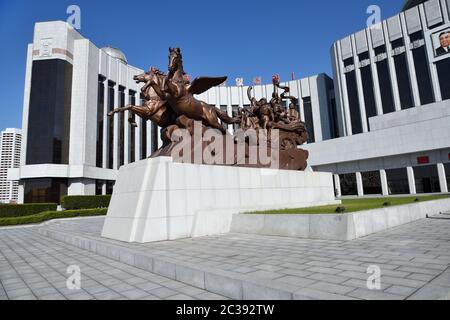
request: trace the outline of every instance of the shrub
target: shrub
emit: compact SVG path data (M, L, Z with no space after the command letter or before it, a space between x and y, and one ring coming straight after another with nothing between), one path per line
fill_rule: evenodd
M97 195L93 196L63 196L61 199L61 206L67 210L78 209L106 208L108 207L111 199L111 195Z
M0 206L0 218L5 217L18 217L34 215L35 214L46 211L55 211L57 208L57 204L53 203L36 203L34 204L29 204L11 205L7 204Z
M72 210L60 211L47 211L32 215L27 216L11 217L0 218L0 226L6 226L28 224L35 224L54 219L63 218L81 217L106 215L108 209L104 208L99 209Z
M415 198L414 201L415 202L420 202L420 199L419 198Z
M384 202L383 205L384 207L391 206L391 203L389 202Z
M338 206L335 210L336 213L342 213L347 209L343 206Z

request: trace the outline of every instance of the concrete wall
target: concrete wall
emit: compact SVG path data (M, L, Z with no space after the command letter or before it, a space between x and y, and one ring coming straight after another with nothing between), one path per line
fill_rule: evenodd
M442 199L444 200L429 201L412 204L358 212L346 214L297 214L285 215L279 214L269 215L245 214L233 215L231 226L231 232L303 238L313 239L334 240L351 240L365 236L420 219L425 218L427 214L430 215L450 210L450 199Z

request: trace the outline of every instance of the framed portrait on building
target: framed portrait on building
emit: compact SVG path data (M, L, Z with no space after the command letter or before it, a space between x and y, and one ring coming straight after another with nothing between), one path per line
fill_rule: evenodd
M429 58L430 62L434 62L445 59L450 58L450 23L449 23L430 30L425 33L425 39Z

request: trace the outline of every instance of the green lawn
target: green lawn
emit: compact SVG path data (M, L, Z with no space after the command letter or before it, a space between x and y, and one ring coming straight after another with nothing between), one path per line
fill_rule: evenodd
M422 196L400 197L369 198L359 199L343 199L341 205L335 205L315 207L291 209L274 210L255 212L251 212L248 214L329 214L336 213L336 207L345 207L345 211L342 213L347 213L380 208L386 207L385 203L389 203L388 206L395 206L416 203L418 198L420 202L442 199L450 197L450 195L434 195L432 196Z

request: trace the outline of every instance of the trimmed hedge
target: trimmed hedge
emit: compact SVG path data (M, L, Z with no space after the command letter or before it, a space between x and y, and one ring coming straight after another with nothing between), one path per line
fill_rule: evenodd
M0 226L7 226L27 224L35 224L54 219L65 218L79 217L96 216L106 215L107 211L106 207L101 209L93 209L77 210L55 211L47 211L32 215L26 216L14 217L10 217L0 218Z
M97 195L93 196L63 196L61 199L61 206L67 210L78 209L104 208L108 207L111 199L111 195Z
M6 204L0 206L0 218L7 217L20 217L34 215L46 211L55 211L57 208L57 204L53 203L37 203L33 204L28 204L12 205Z

